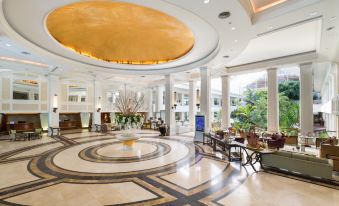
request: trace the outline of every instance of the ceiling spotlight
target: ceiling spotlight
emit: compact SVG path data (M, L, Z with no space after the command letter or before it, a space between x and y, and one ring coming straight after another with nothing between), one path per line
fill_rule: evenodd
M210 0L204 0L205 5L206 4L210 3Z
M190 74L190 72L185 72L188 74Z
M145 78L145 76L140 76L143 78Z
M330 31L334 29L336 27L332 26L328 28L327 27L327 31Z
M221 19L225 19L230 17L231 13L227 11L223 11L225 12L222 12L217 16Z
M235 27L231 27L231 30L236 30L236 28Z
M22 53L20 54L29 55L31 54L28 52L23 51L24 52L20 52Z
M235 43L239 42L237 41L239 40L234 40Z

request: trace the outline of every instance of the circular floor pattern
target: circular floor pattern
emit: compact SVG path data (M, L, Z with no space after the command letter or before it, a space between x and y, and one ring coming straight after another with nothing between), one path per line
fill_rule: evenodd
M109 138L104 140L90 141L62 148L62 149L48 153L38 158L34 158L29 165L30 172L39 177L48 178L66 178L72 180L84 180L88 179L93 180L103 180L115 177L149 173L169 170L183 164L192 163L195 159L195 149L194 144L172 139L160 139L157 137L143 137L135 143L135 151L127 152L122 151L115 153L112 151L121 149L122 145L118 140Z
M132 162L136 162L148 160L156 158L165 155L169 153L171 149L168 145L160 142L155 142L138 140L134 145L132 149L128 150L125 149L121 142L105 143L107 144L96 145L89 147L83 150L79 153L79 157L84 160L99 163L117 163Z

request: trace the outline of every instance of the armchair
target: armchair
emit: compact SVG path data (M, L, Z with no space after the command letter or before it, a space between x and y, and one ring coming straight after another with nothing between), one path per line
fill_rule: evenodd
M275 149L275 148L279 150L279 148L283 148L285 143L286 138L284 134L274 133L276 134L272 134L271 139L268 139L267 142L268 148Z
M35 128L35 136L40 139L42 138L42 129L41 128L37 128L36 130Z
M339 145L321 144L320 151L320 156L321 158L325 158L333 160L333 170L338 171L339 173Z

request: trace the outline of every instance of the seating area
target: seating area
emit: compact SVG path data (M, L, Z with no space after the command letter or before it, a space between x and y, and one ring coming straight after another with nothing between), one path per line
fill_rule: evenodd
M290 172L292 175L294 174L308 178L318 178L328 180L333 180L333 171L338 171L339 161L339 146L336 138L329 138L323 141L318 149L318 154L307 152L301 149L307 145L317 151L315 144L311 146L309 142L302 142L305 140L299 140L299 144L295 145L295 142L287 142L291 145L285 145L287 137L282 133L268 133L266 132L259 134L252 130L247 132L245 137L243 131L237 132L235 128L230 127L225 131L221 130L205 134L203 143L211 146L213 150L221 152L228 156L230 161L235 160L241 161L244 157L248 162L260 163L261 169L270 169ZM239 150L232 150L232 148L242 148ZM253 153L259 153L257 154L253 156ZM255 165L249 164L253 167Z
M13 141L19 141L23 140L24 141L28 140L28 141L37 139L41 139L42 137L43 130L41 128L37 128L32 131L18 132L15 130L10 130L9 132L10 140Z

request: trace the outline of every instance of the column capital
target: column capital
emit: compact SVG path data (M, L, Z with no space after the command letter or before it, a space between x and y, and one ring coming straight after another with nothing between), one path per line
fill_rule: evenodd
M271 67L273 68L268 68L267 71L277 71L279 69L275 67Z
M208 67L200 67L201 72L203 70L208 70Z

